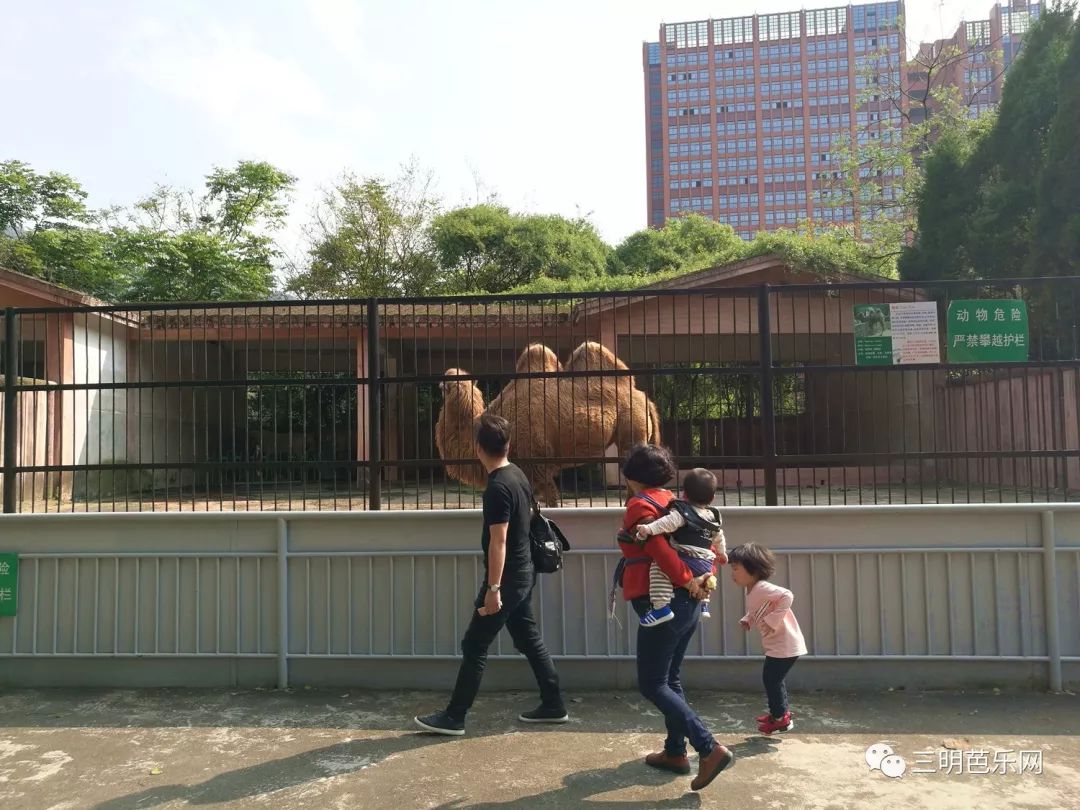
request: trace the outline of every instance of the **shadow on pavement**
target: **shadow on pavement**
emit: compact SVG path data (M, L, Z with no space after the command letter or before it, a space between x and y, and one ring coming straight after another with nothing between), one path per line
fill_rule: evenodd
M634 759L613 768L602 768L570 774L564 777L560 787L547 792L505 802L471 803L454 802L442 805L438 810L450 810L467 807L471 810L526 810L537 807L571 807L587 801L589 808L618 808L622 810L648 810L652 808L697 808L701 806L701 796L711 792L720 793L723 789L723 782L729 772L725 771L703 794L689 792L690 776L679 776L648 768L641 759ZM676 780L686 781L687 793L677 798L637 802L622 800L597 800L592 797L612 791L635 786L660 786ZM728 745L736 757L732 770L737 769L740 760L768 753L776 749L778 742L771 738L755 737L740 743Z
M210 805L241 800L262 794L294 787L331 775L323 764L328 760L334 763L332 774L336 776L356 772L376 764L392 755L446 742L452 738L407 733L401 736L351 741L304 752L297 755L223 773L197 785L163 785L98 804L94 810L135 810L139 808L151 808L177 801L192 805Z

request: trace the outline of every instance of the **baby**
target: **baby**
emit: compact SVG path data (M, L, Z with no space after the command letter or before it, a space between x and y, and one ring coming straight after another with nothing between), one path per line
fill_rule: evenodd
M668 514L650 523L636 526L637 542L644 542L651 536L661 534L669 536L672 547L682 557L695 575L712 572L715 560L724 565L727 561L726 546L719 510L711 506L717 487L716 477L708 470L697 468L688 473L683 484L683 500L672 500L668 508ZM674 614L669 606L674 594L671 582L655 562L650 565L650 597L653 608L639 619L642 626L652 626L671 620ZM709 599L702 600L702 617L709 617Z

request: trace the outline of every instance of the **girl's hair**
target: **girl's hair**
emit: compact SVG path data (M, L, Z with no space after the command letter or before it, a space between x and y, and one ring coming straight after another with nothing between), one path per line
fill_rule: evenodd
M769 580L775 572L775 557L772 551L764 546L752 543L747 543L733 548L728 555L728 564L738 564L757 580Z
M647 444L639 444L632 449L622 468L622 473L626 479L651 487L660 487L668 483L677 473L677 468L670 452L665 448L659 446Z

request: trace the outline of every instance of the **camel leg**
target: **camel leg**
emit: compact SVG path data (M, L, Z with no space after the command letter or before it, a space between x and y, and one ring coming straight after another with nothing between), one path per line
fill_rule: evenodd
M556 469L537 465L530 465L523 469L533 488L535 496L542 505L551 508L560 506L560 494L554 482L554 476L557 471Z

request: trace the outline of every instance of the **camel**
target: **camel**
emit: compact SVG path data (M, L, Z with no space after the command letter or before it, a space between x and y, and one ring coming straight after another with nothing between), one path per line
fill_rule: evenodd
M474 381L467 379L460 380L450 379L439 384L444 400L435 428L435 443L441 459L469 459L476 457L475 426L477 418L483 413L485 406L482 394ZM447 466L446 472L449 477L476 488L484 488L487 476L479 461L471 463ZM466 377L468 372L457 368L446 370L446 377Z
M660 443L659 418L654 405L644 393L635 388L633 376L582 377L532 377L512 380L486 409L505 418L512 424L512 452L532 484L539 500L549 507L558 506L560 497L553 479L559 471L579 465L578 459L604 456L608 446L615 445L623 455L638 442ZM445 400L436 428L436 445L442 458L469 458L474 452L473 430L477 418L485 411L482 395L472 382L451 380L443 385ZM590 342L580 345L571 356L567 371L628 370L614 354L599 344ZM554 352L539 343L527 346L515 365L519 373L559 372L562 368ZM479 467L452 465L446 468L449 476L472 486L483 486L483 478ZM466 374L459 369L447 370L447 377Z

